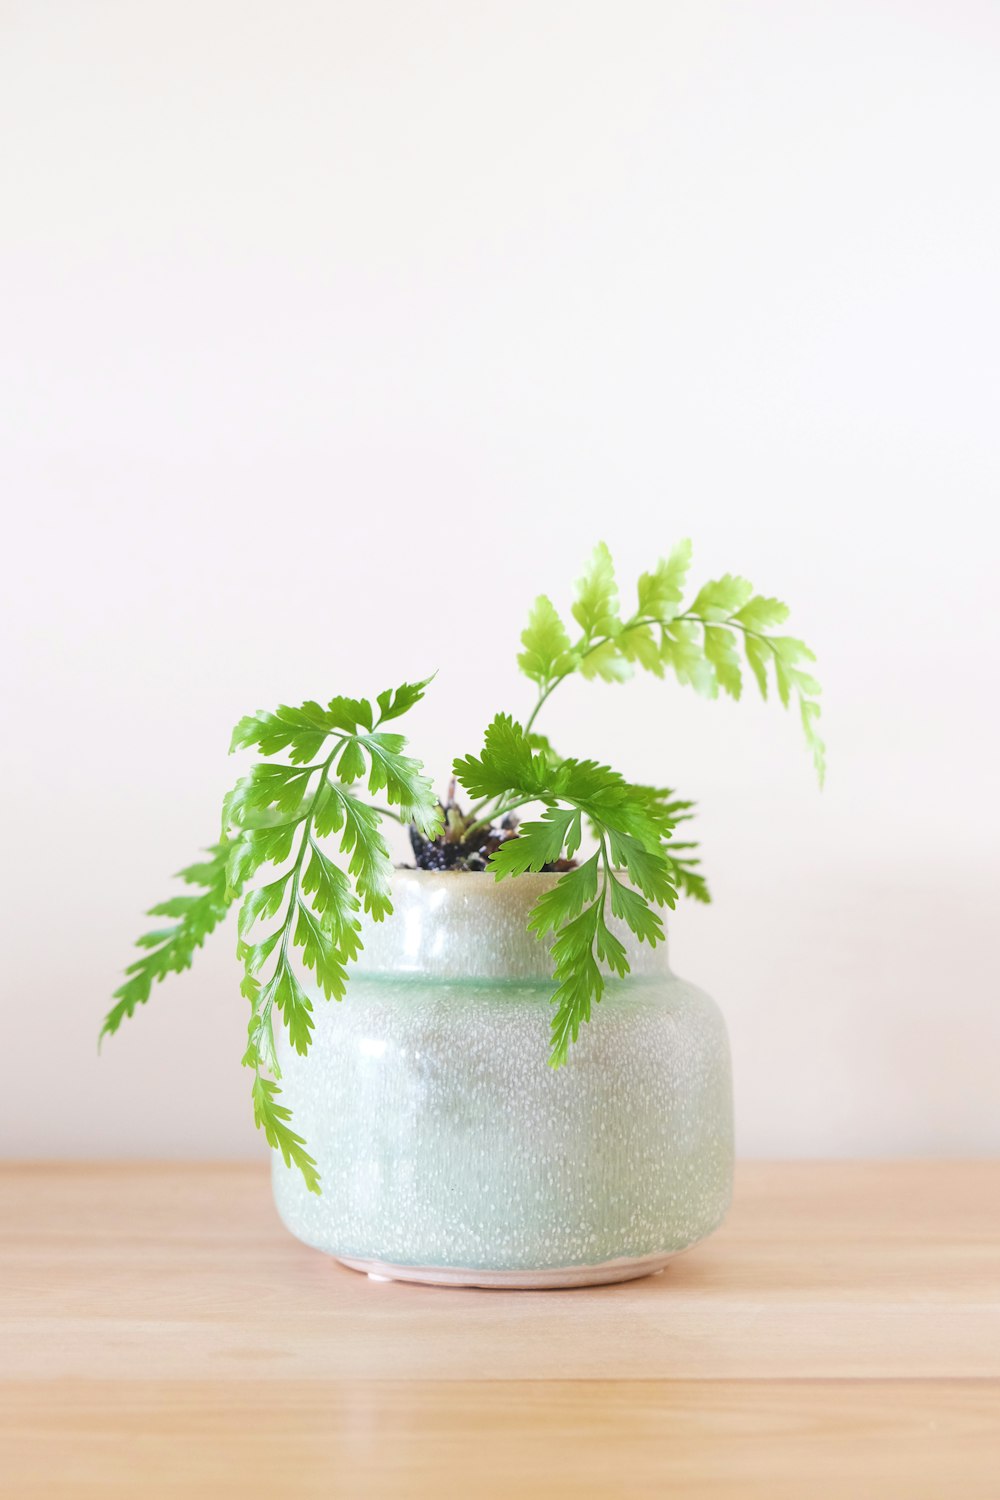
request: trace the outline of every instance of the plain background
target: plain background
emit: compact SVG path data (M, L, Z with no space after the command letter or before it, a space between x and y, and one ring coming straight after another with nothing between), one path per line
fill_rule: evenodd
M7 1051L0 1102L0 1147L11 1156L254 1154L231 927L97 1055L96 1030L148 905L171 892L170 874L215 835L230 725L252 708L381 687L440 668L431 699L408 722L416 747L440 784L498 707L524 712L531 692L513 665L527 606L542 589L564 604L588 550L603 536L618 560L623 590L681 535L694 538L696 580L732 568L785 599L819 657L832 769L820 796L795 721L772 702L706 703L672 683L564 686L547 721L560 745L696 796L713 908L683 907L670 923L675 967L718 997L733 1030L740 1151L768 1155L972 1154L999 1150L997 975L997 404L1000 393L1000 10L995 3L801 3L275 3L271 2L0 3L4 810L2 986Z

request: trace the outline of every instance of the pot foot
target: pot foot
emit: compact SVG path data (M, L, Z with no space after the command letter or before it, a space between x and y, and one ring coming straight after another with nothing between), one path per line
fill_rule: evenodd
M402 1265L377 1260L348 1257L336 1257L343 1266L366 1275L372 1281L400 1281L459 1288L526 1290L560 1289L617 1283L658 1274L678 1251L634 1258L623 1257L597 1264L572 1267L504 1270Z

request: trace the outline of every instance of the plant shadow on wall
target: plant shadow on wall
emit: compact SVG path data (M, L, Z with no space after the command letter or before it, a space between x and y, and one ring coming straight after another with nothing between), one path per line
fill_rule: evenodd
M574 640L548 596L537 598L521 638L520 669L536 686L536 700L524 725L499 712L487 729L481 752L456 759L453 774L473 803L464 811L453 789L442 806L402 735L388 727L422 699L431 679L364 698L339 697L247 716L235 727L230 751L256 749L262 757L224 798L221 837L203 860L178 873L194 893L176 895L149 911L165 923L138 938L141 955L130 965L100 1034L111 1034L149 998L154 982L190 967L195 953L238 900L238 953L251 1014L243 1063L251 1070L255 1122L287 1164L298 1168L311 1191L320 1193L318 1167L280 1098L274 1030L276 1010L297 1053L309 1051L314 1008L295 964L309 970L326 1000L344 997L350 965L362 949L362 911L375 923L391 916L392 862L380 825L388 817L408 826L418 869L480 871L501 880L530 872L561 872L530 911L529 931L550 944L554 975L550 1063L560 1068L612 976L625 977L631 965L615 924L654 947L665 935L658 908L674 906L679 891L703 902L710 899L693 840L675 835L692 817L693 804L670 789L634 783L607 765L563 755L535 724L557 685L573 674L621 683L638 667L662 678L671 668L679 682L708 697L743 692L740 647L763 697L772 685L784 707L795 700L820 782L825 771L817 683L806 667L814 655L801 640L781 633L789 609L731 573L703 585L686 608L683 601L692 548L686 540L638 581L636 609L623 619L611 556L601 543L576 587L571 613L580 632ZM517 822L532 805L541 815ZM593 852L578 860L586 840Z

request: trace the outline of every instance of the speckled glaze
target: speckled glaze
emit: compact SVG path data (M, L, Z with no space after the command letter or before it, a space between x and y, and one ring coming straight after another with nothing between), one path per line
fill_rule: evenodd
M648 1275L718 1226L729 1204L732 1170L732 1106L728 1042L721 1014L709 996L670 973L664 948L639 945L621 928L634 970L626 980L612 980L563 1070L547 1067L552 985L548 952L526 930L527 913L554 876L527 875L498 884L483 874L399 872L394 879L395 916L365 930L365 948L342 1004L314 995L316 1031L308 1058L284 1053L282 1089L322 1173L323 1196L309 1195L300 1176L274 1157L274 1194L283 1223L300 1239L371 1275L462 1285L539 1287L591 1284Z

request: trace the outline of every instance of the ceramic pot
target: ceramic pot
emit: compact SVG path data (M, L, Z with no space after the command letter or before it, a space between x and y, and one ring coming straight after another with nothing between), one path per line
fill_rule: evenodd
M613 979L562 1069L547 1066L552 988L550 955L525 928L530 908L557 876L525 875L497 884L489 875L400 871L393 881L394 916L365 928L365 945L342 1003L314 994L315 1034L306 1059L284 1050L282 1091L322 1173L322 1197L308 1194L300 1176L274 1155L273 1189L282 1221L299 1239L370 1275L461 1286L560 1287L623 1281L655 1272L719 1225L730 1200L733 1149L730 1062L725 1025L714 1001L668 968L665 942L653 950L616 925L633 967L628 979Z

